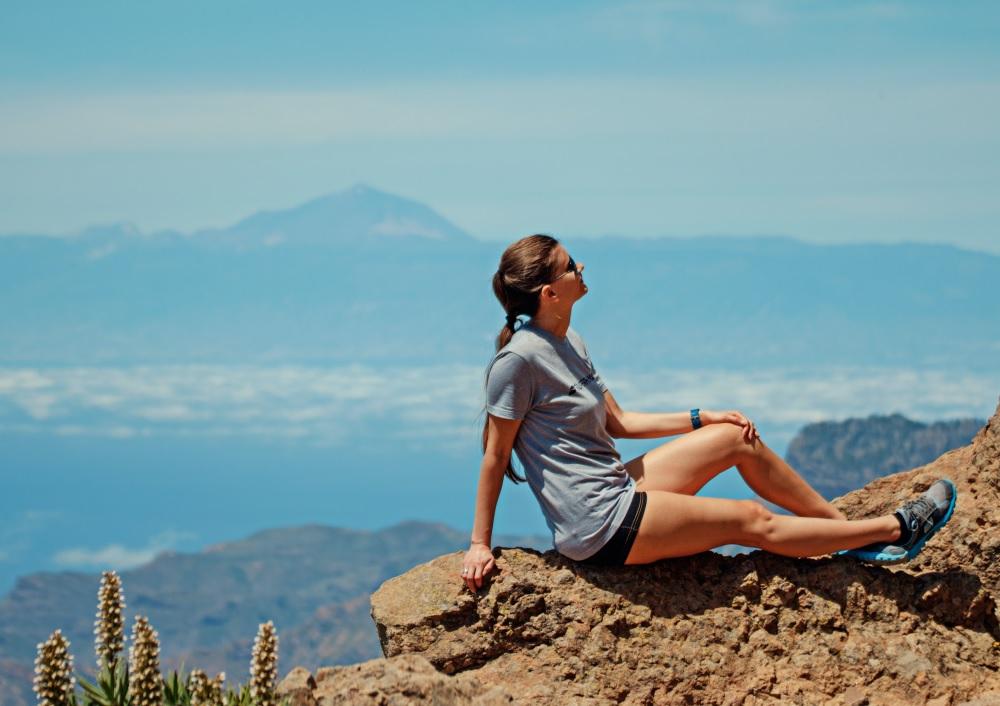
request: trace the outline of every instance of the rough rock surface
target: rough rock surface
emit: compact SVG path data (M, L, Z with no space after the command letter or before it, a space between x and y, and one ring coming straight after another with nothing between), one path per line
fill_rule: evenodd
M512 703L512 698L501 686L493 685L484 686L472 675L449 676L440 672L425 658L410 654L388 659L376 659L354 665L322 668L317 671L315 679L304 669L296 668L278 686L278 695L290 697L291 706L356 706L360 704L375 704L389 706L417 703L433 704L437 706L504 706Z
M372 612L387 659L317 672L317 701L322 690L320 674L333 685L359 679L352 692L356 703L395 703L390 697L436 678L456 689L461 678L479 695L497 685L518 704L757 704L794 703L983 705L1000 703L1000 617L995 596L1000 595L1000 408L970 446L950 452L929 465L879 480L836 501L850 517L888 512L941 475L954 479L960 493L955 515L914 562L893 568L869 566L848 558L789 559L760 551L732 558L710 553L643 566L610 569L580 566L554 553L517 549L496 549L499 570L476 596L458 578L463 552L444 555L386 582L372 597ZM443 674L433 675L415 662L397 662L418 655ZM426 700L428 692L417 687L413 701Z

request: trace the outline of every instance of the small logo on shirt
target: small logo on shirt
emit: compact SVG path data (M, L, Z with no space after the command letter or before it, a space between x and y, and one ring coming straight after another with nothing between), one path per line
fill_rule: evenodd
M570 387L567 393L568 395L572 395L576 394L578 390L585 386L596 379L595 374L591 374L580 379L577 383Z

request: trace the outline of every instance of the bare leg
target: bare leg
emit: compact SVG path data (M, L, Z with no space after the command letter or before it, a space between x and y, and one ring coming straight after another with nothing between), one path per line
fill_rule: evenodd
M898 539L900 530L897 520L892 515L858 521L784 516L775 514L756 501L706 498L649 489L645 512L626 564L642 564L665 558L689 555L727 544L738 544L755 547L790 557L817 556L881 541L888 542Z
M823 498L782 459L760 440L750 444L743 441L741 427L726 423L712 425L690 432L624 464L639 490L661 490L694 496L712 477L735 465L750 488L761 497L802 517L846 519L844 515Z

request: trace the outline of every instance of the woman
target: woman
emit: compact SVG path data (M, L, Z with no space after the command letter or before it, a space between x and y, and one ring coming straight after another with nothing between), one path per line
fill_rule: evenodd
M852 522L816 492L759 438L755 425L739 411L697 411L668 413L624 412L597 373L581 338L570 326L573 305L588 293L583 271L559 242L548 235L532 235L517 241L504 252L493 280L494 293L506 312L506 324L497 338L497 353L486 374L487 415L471 545L463 561L462 580L475 591L495 565L491 547L493 519L504 475L516 482L523 480L511 467L511 452L516 452L553 535L555 549L572 560L599 565L639 564L696 553L730 543L751 546L792 557L813 556L855 548L847 554L886 564L910 559L950 517L955 503L955 485L943 479L892 515ZM748 485L761 497L797 515L775 515L759 502L694 496L709 479L735 465ZM655 438L680 434L684 436L622 464L612 438ZM519 325L521 315L530 320Z

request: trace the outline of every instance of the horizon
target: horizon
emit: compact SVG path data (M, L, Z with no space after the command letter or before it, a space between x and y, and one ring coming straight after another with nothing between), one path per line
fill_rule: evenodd
M399 199L425 206L449 222L469 237L479 242L502 244L511 240L484 237L469 231L430 204L420 202L406 195L392 193L363 182L357 182L339 190L331 191L281 207L253 210L227 224L198 226L186 231L169 226L153 230L145 230L133 221L121 220L84 224L70 231L37 233L17 232L0 232L0 238L32 237L70 240L81 237L90 232L121 228L138 237L147 238L170 233L193 238L208 232L231 229L256 216L286 213L333 196L350 194L362 189L395 199ZM992 256L1000 256L1000 242L994 251L943 241L924 241L914 240L882 241L878 240L837 242L816 242L789 235L767 234L740 234L706 233L699 235L660 235L636 236L625 233L583 234L555 234L561 240L571 242L577 240L592 241L608 239L635 240L669 240L673 241L726 240L788 241L815 247L896 246L944 247Z

